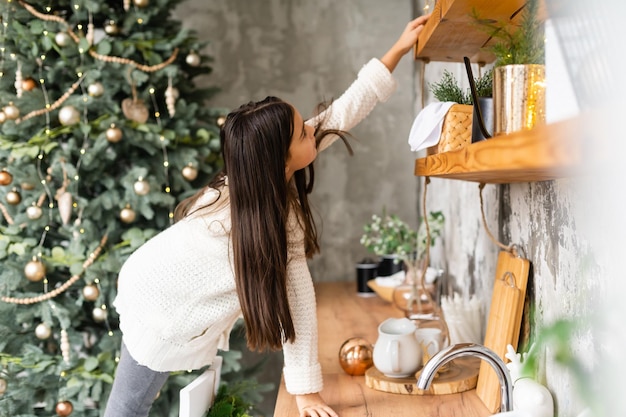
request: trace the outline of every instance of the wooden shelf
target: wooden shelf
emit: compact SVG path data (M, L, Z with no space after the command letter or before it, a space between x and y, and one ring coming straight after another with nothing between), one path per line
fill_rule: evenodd
M415 49L415 58L432 61L441 61L462 62L465 55L473 62L480 63L491 63L494 59L494 55L481 50L490 40L488 34L476 25L471 17L472 9L476 9L481 18L501 22L509 21L514 22L518 11L525 5L525 0L437 0L433 13L419 37ZM542 2L539 14L545 17L545 7Z
M573 175L577 170L581 160L581 146L582 138L591 134L587 116L572 119L504 136L500 136L472 144L460 149L417 159L415 165L415 175L489 183L505 183L543 181L555 179Z

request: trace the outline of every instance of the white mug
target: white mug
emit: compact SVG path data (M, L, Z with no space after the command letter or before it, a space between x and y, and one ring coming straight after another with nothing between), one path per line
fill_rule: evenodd
M425 357L429 358L438 352L443 348L444 339L444 335L441 329L435 328L418 328L415 333L416 338L420 346Z
M413 376L422 364L422 352L415 335L416 328L414 323L410 320L406 318L394 319L396 318L390 318L381 323L378 328L379 336L374 346L373 357L373 361L376 368L385 375L392 378L399 378Z

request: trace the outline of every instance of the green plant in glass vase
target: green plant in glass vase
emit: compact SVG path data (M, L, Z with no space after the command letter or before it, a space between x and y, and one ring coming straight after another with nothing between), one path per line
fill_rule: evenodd
M364 233L361 238L360 242L366 249L379 256L386 256L393 255L396 262L403 262L405 271L405 281L394 289L393 298L394 305L405 312L408 317L414 320L435 321L439 315L439 310L434 301L432 291L426 288L425 279L428 268L429 248L435 244L437 238L442 235L445 219L443 213L439 211L429 213L425 222L423 218L417 231L412 228L395 214L387 214L384 209L382 215L374 214L370 222L364 225Z

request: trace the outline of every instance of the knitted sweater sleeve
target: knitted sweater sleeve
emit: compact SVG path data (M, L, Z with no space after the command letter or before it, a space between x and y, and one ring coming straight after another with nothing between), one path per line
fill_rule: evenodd
M387 68L379 59L373 58L361 68L356 79L345 92L324 111L318 115L307 121L306 123L314 126L321 123L323 129L334 129L347 131L355 126L367 116L379 102L386 102L397 88L397 82ZM332 144L339 136L335 135L328 135L322 139L318 147L318 152L322 151Z

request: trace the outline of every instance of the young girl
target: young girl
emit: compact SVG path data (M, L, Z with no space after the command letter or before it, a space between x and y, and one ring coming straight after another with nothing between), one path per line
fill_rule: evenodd
M380 60L374 58L361 69L356 80L343 95L312 120L304 121L300 113L288 103L273 97L244 105L228 115L221 131L224 168L206 187L177 207L175 224L148 241L129 258L120 271L117 297L114 304L120 316L120 327L123 333L122 353L104 417L146 417L154 400L171 371L197 369L212 363L218 349L228 350L229 332L243 314L248 345L252 350L284 349L284 377L287 390L296 397L301 416L337 417L336 413L321 399L322 375L317 356L317 332L315 294L306 260L319 250L316 231L307 197L313 186L313 163L318 153L367 116L379 101L386 101L397 85L391 74L399 61L414 45L427 17L423 16L410 22L396 42Z

